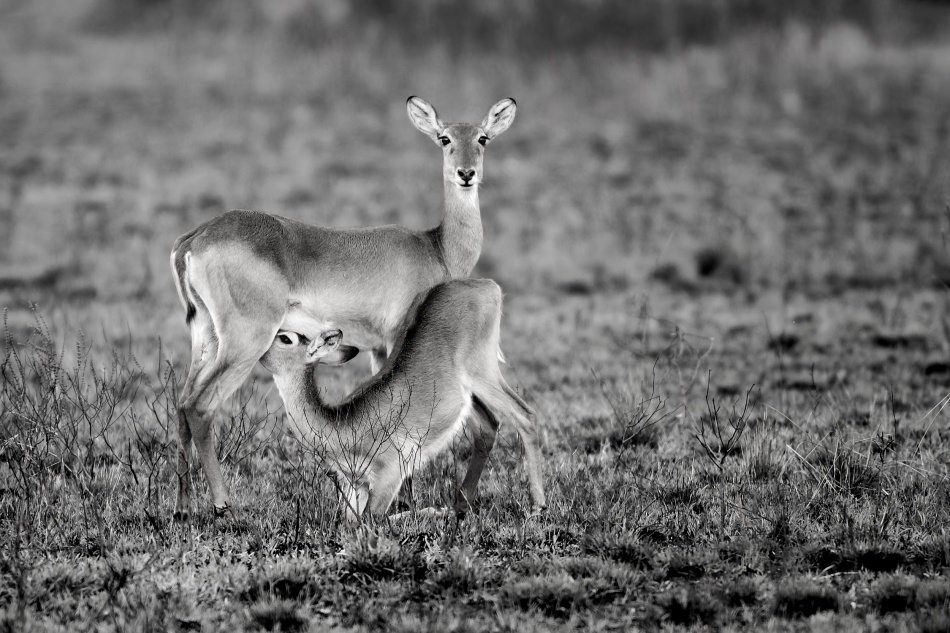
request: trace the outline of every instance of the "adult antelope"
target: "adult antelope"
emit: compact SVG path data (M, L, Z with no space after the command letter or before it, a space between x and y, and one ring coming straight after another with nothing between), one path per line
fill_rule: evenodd
M337 362L350 354L342 346L339 328L318 334L313 340L294 332L281 330L260 362L272 372L290 419L300 438L311 443L335 470L348 517L355 521L368 507L373 515L385 515L406 476L449 446L471 420L474 451L455 506L464 513L474 498L477 483L494 443L500 416L513 422L523 442L533 512L539 512L546 504L540 473L540 452L534 412L507 384L498 365L501 355L499 344L502 293L493 280L452 280L436 286L418 301L418 309L407 318L407 329L381 371L339 405L331 406L321 400L313 364L326 358Z
M444 124L433 107L418 97L409 97L406 108L413 124L443 148L444 207L441 223L431 230L417 231L398 226L340 229L315 226L272 215L237 210L218 216L177 239L171 254L171 264L192 337L191 365L178 404L179 429L178 488L175 517L186 521L191 506L190 457L192 440L209 484L216 515L228 512L228 492L213 446L213 415L220 405L241 385L282 328L310 336L335 328L346 330L349 344L370 352L374 374L393 347L399 326L417 295L446 279L468 277L479 256L483 237L478 198L485 145L508 128L516 115L516 101L507 98L495 104L480 124Z

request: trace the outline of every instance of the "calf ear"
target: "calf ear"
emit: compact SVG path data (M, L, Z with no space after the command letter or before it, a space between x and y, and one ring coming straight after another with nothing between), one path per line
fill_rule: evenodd
M415 96L411 96L407 101L407 110L409 118L417 129L428 136L435 142L441 145L438 139L439 134L445 127L433 106L424 100Z
M308 345L307 352L307 363L311 363L320 361L336 353L342 342L342 331L338 329L323 332L316 336L312 342Z
M481 123L481 127L485 130L488 137L492 139L509 128L515 117L517 105L514 99L507 98L500 101L491 107L488 113Z
M356 356L359 352L358 348L347 345L341 344L337 346L335 351L328 354L319 359L319 363L330 366L339 366L344 364Z

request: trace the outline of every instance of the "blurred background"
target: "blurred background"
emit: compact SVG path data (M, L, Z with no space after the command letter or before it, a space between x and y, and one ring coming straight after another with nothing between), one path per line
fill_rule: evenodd
M853 630L946 630L950 445L950 244L950 1L890 0L0 0L0 302L5 328L0 359L0 596L12 596L0 622L93 622L100 629L223 629L320 627L456 630L574 628L780 628L785 618L837 610L797 621ZM191 345L168 262L175 237L231 208L257 209L321 225L433 227L442 212L441 150L409 123L404 106L409 95L423 96L448 121L478 122L504 96L518 100L516 121L486 151L480 202L486 241L474 275L495 278L506 292L502 336L507 381L537 410L550 508L542 521L523 521L526 500L516 434L506 423L479 488L482 508L451 537L341 541L334 525L335 492L307 444L280 432L280 398L262 367L218 415L217 446L240 518L235 530L212 529L204 476L197 472L197 532L171 527L178 394ZM451 499L464 450L415 477L416 499ZM339 398L370 374L363 354L344 368L320 370L320 386Z
M846 289L943 288L950 278L945 240L950 162L950 3L919 0L491 0L475 3L458 0L0 0L0 300L13 324L28 324L30 301L72 323L100 327L108 338L170 339L183 355L188 343L168 267L168 252L177 235L228 209L249 207L328 226L399 224L422 229L437 224L441 209L440 152L407 121L404 100L414 93L432 102L446 121L479 121L493 102L510 95L519 102L517 121L487 152L481 201L486 243L475 275L496 278L510 294L538 297L682 293L686 296L718 293L750 303L765 293L828 295Z

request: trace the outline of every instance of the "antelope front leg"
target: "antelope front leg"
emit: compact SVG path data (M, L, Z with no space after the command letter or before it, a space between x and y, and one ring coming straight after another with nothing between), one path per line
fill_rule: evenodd
M230 511L228 489L223 477L220 465L216 456L214 446L213 413L205 414L199 414L193 410L195 414L189 420L193 440L200 463L208 481L215 517L225 516Z
M228 491L214 450L213 437L213 414L202 414L192 407L183 406L178 411L179 425L179 446L176 473L178 480L178 495L174 517L178 521L188 521L192 504L192 484L190 476L191 447L193 442L197 450L199 460L209 483L215 515L220 517L228 512Z
M178 482L178 488L175 511L173 515L174 520L188 522L192 502L191 493L192 488L190 474L190 460L192 448L192 436L184 411L178 410L178 456L176 470Z
M229 333L230 340L240 340L242 345L225 346L225 336L222 332L217 356L212 364L203 371L183 408L200 463L208 481L215 515L220 517L231 513L228 491L214 447L214 414L245 380L260 357L265 353L277 330L277 326L259 325L249 321L232 317L229 327L242 333L243 338Z

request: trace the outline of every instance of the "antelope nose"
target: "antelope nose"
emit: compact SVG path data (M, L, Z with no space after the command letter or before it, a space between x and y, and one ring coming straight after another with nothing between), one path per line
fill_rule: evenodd
M458 169L457 172L459 176L466 184L472 180L475 176L475 170L473 169L468 170Z

